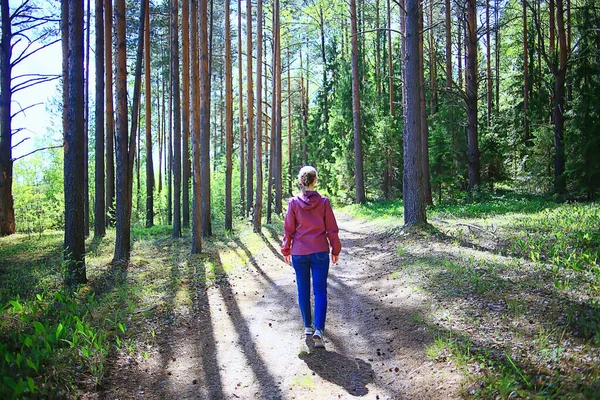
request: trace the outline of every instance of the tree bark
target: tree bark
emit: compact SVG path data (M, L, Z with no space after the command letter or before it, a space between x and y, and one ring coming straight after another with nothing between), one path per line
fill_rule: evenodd
M556 0L556 20L558 39L559 52L558 56L559 64L554 72L555 78L555 87L553 112L554 120L554 142L555 146L554 169L554 189L556 193L564 194L566 190L566 182L564 174L565 170L564 122L565 100L566 95L565 91L566 75L568 64L568 52L564 16L564 5L563 0Z
M242 17L241 0L238 0L237 4L238 20L238 34L237 38L238 54L238 96L239 126L240 148L240 163L239 167L240 171L240 208L241 214L243 216L246 208L245 201L245 161L244 148L245 144L244 137L244 123L243 100L243 66L242 43Z
M353 108L352 106L353 118L354 146L355 168L355 180L356 198L355 200L357 204L364 204L366 200L365 195L363 168L361 127L360 104L360 89L358 57L357 21L356 6L356 0L351 0L350 5L352 53L352 94Z
M425 83L424 74L424 34L423 30L424 20L424 14L421 2L419 9L419 55L420 61L419 70L419 80L420 84L419 88L420 100L421 124L421 145L422 155L421 160L422 164L423 184L423 188L426 205L433 205L429 169L428 136L428 129L426 103Z
M132 120L131 131L128 136L127 69L126 38L126 8L124 0L116 0L115 5L117 51L116 55L117 77L116 85L117 95L117 199L116 219L117 221L115 250L113 262L127 264L130 258L131 244L131 229L133 169L135 159L141 86L141 78L146 2L142 2L140 13L134 84L134 93L132 103Z
M95 5L95 27L96 31L95 38L95 92L96 96L95 101L95 192L94 221L94 236L97 238L104 236L106 232L105 206L106 202L105 195L105 166L104 153L105 149L104 110L104 75L105 71L104 60L104 31L103 8L103 0L96 0Z
M113 11L112 0L104 0L105 4L104 32L105 38L105 54L106 76L105 82L106 88L106 166L106 226L110 226L114 225L115 217L115 209L114 205L115 199L115 157L114 152L115 146L114 142L115 134L114 105L113 82Z
M11 59L12 53L11 39L12 37L12 31L9 6L8 0L0 0L1 21L0 66L0 182L0 236L4 236L14 234L16 227L15 223L14 202L12 194L13 171L12 146L11 107L12 99L11 85L12 69Z
M490 0L486 0L486 49L487 85L487 124L488 130L491 126L491 118L493 106L493 96L491 64L491 60L490 23Z
M207 68L206 63L206 48L202 48L203 56L202 72L200 69L198 31L199 26L198 21L199 12L202 23L199 28L203 30L202 38L206 44L206 21L207 5L206 0L201 0L199 9L197 0L191 0L190 5L191 44L190 48L191 52L191 74L192 112L192 162L193 166L192 171L193 178L192 227L192 245L191 254L199 254L202 250L202 227L201 198L202 194L201 187L200 143L201 117L201 79L206 79Z
M199 33L200 45L200 77L201 81L200 85L200 101L201 107L200 116L201 120L200 139L200 154L201 188L202 236L207 237L212 236L211 215L211 186L210 140L211 132L210 128L211 104L212 54L213 47L212 44L213 33L212 24L213 19L212 6L212 0L210 0L210 12L204 13L205 21L203 18L203 6L201 1L200 6L200 29ZM204 23L206 28L201 28ZM206 69L204 69L204 63L206 63Z
M89 64L91 44L90 40L91 10L91 0L87 0L85 36L85 65L84 69L85 73L84 82L84 99L85 103L84 108L84 231L85 237L88 237L90 232L90 210L89 187L89 104Z
M394 80L393 61L392 52L393 46L391 32L391 1L387 0L387 31L388 53L388 75L389 97L389 105L390 115L395 118L394 89Z
M149 0L144 0L146 3L145 28L145 61L144 65L145 71L145 125L146 173L146 226L151 228L154 224L154 204L153 200L154 182L154 172L152 146L152 108L151 103L152 99L151 94L151 75L150 42L150 13Z
M84 147L85 139L84 104L82 100L84 96L84 41L83 0L71 0L62 10L68 12L68 37L67 42L62 44L68 49L68 74L62 78L68 82L67 89L67 103L63 105L67 110L67 129L64 136L64 180L65 214L64 255L67 268L66 284L70 286L86 283L85 248L84 215L84 172L82 166L84 162ZM68 0L63 0L64 5Z
M528 115L529 101L529 67L528 63L529 59L528 54L528 40L527 17L527 0L523 0L522 12L523 20L523 72L524 76L523 81L523 119L524 141L526 145L530 144ZM489 102L490 91L488 88L488 100ZM488 103L488 109L491 107ZM489 118L488 120L488 127L489 125Z
M182 225L187 228L190 224L190 198L189 189L190 185L191 165L189 150L190 132L190 65L189 48L190 44L189 39L190 34L189 23L189 0L182 0L182 220Z
M421 29L419 17L419 0L406 0L405 36L406 52L403 56L405 76L404 80L406 88L406 105L404 113L405 124L404 131L404 173L403 186L404 208L404 224L410 226L426 222L425 199L423 187L421 136L421 110L419 78L422 60L420 59L419 42L419 33Z
M261 233L262 226L262 209L263 203L262 192L263 184L262 161L262 109L262 68L263 52L262 11L262 0L257 0L257 37L256 41L257 45L256 90L257 95L256 128L256 151L255 155L256 171L256 190L253 219L253 232Z
M276 110L274 123L276 128L275 137L276 170L274 179L275 189L275 206L274 211L278 214L282 213L282 131L282 82L281 77L282 73L281 58L281 35L280 31L281 27L280 18L280 4L279 0L275 0L275 14L276 18L275 31L276 36L275 40L276 52L275 50L276 64L275 74L276 76L276 84L274 89L277 95L275 104Z
M476 0L467 0L467 59L466 63L467 71L467 147L469 186L470 191L480 184L480 158L478 140L477 107L478 88L477 69L477 31Z
M172 237L177 238L181 237L181 158L181 100L180 93L179 64L179 13L178 0L172 0L171 17L171 83L171 94L173 101L173 158L172 162L173 180L173 222Z
M226 159L225 205L225 230L232 231L232 175L233 127L232 70L231 49L230 3L230 0L225 0L225 91L225 101Z
M247 52L246 51L247 59L247 101L248 107L246 128L247 126L247 142L246 189L246 216L250 215L251 208L253 204L253 179L254 171L253 158L254 150L253 127L253 84L252 51L252 14L251 1L246 1L246 16L247 20L246 24Z
M446 69L446 90L450 89L452 85L452 41L451 18L451 5L450 0L445 0L445 30L446 36L445 47Z

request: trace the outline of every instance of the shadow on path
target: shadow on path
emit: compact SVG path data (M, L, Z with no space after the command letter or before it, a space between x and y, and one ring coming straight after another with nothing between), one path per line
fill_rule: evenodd
M305 362L309 369L313 371L322 378L338 386L343 388L350 394L354 396L366 396L369 392L367 385L374 381L374 373L372 365L359 358L350 358L339 353L322 349L317 349L309 353L303 352L298 357ZM312 346L312 339L307 337L306 342L308 347Z

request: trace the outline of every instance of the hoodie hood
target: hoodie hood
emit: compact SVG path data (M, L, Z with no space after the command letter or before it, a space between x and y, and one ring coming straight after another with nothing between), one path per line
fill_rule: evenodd
M308 210L316 207L320 203L321 195L316 191L306 191L306 193L303 193L297 196L299 206L304 210Z

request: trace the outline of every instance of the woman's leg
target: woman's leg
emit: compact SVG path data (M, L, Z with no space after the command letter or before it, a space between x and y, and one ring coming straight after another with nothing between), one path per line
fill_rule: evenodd
M314 313L315 317L314 328L323 331L325 327L326 314L327 308L327 281L329 266L329 254L326 252L320 253L311 254L311 267L313 283L314 301L314 305L315 309Z
M302 256L292 256L292 263L295 270L298 293L298 302L305 327L312 327L312 320L310 298L310 260L308 255L304 255Z

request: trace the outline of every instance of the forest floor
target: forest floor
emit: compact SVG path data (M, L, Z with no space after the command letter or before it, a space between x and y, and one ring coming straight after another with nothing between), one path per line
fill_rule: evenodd
M296 298L296 284L292 267L286 264L279 252L280 235L272 229L265 229L264 246L257 254L250 251L241 240L232 245L237 251L246 253L251 261L246 267L237 269L233 275L222 275L209 284L198 282L191 302L166 312L156 313L148 322L155 330L155 344L148 347L147 358L133 358L124 351L111 367L99 398L110 399L239 399L343 399L357 396L370 399L445 399L458 397L463 374L452 362L436 362L427 357L426 347L434 340L420 317L431 304L424 293L414 289L411 282L393 275L400 261L396 243L385 228L340 214L338 218L343 249L339 264L330 267L328 294L329 302L325 335L326 349L314 348L311 337L305 337Z
M62 232L14 235L0 240L0 397L10 398L19 389L27 398L130 399L372 399L531 398L600 399L600 207L591 203L562 204L543 198L498 194L475 200L439 205L428 210L429 226L408 230L402 226L402 202L392 202L335 208L343 247L339 263L330 267L325 349L317 349L303 333L293 268L285 263L279 251L283 224L278 216L257 235L246 222L239 221L234 234L220 233L203 241L203 254L190 256L191 243L188 230L181 239L173 239L168 225L134 229L131 262L126 268L111 264L115 231L110 229L102 239L89 239L86 244L87 285L80 286L74 296L62 286Z

